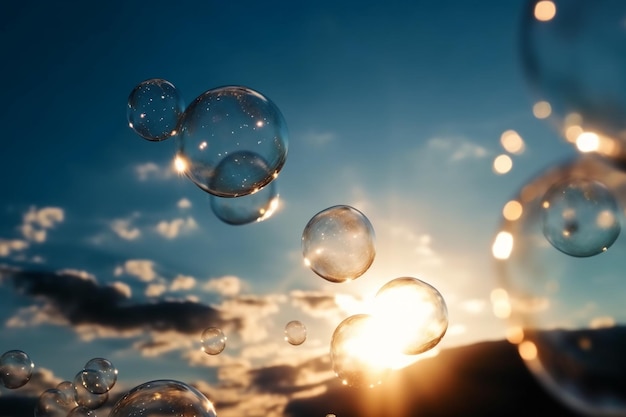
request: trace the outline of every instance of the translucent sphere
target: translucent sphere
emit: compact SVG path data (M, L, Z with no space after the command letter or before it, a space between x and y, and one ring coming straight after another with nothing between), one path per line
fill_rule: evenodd
M344 385L353 386L366 386L373 387L382 383L391 370L390 359L387 355L385 339L386 332L372 316L365 314L357 314L347 318L338 325L332 336L330 353L332 366L336 376L341 380Z
M626 256L626 238L621 234L609 250L600 256L573 257L554 249L544 236L544 197L553 184L582 179L603 183L622 207L626 202L626 173L623 168L599 157L587 155L544 172L524 186L515 198L522 206L522 214L514 220L504 219L493 245L493 250L500 284L492 293L493 311L499 317L507 319L509 340L518 344L518 349L528 368L551 393L578 412L593 416L626 416L626 357L623 350L626 345L626 311L624 307ZM615 212L619 222L623 221L624 211Z
M307 224L302 235L302 248L305 264L318 275L331 282L339 283L355 279L364 274L371 265L375 256L375 235L372 225L364 214L352 207L344 205L338 205L326 209L316 214Z
M34 365L28 354L20 350L11 350L4 353L0 358L0 381L6 388L13 389L19 388L25 385L30 379L33 373Z
M295 320L287 323L284 330L285 337L285 341L293 345L300 345L305 342L307 334L306 328L304 324L299 321Z
M201 349L206 353L212 355L216 355L222 352L225 348L227 338L224 334L221 329L214 327L209 327L202 332L201 337Z
M168 81L161 79L150 79L142 82L133 89L128 98L127 118L130 127L140 136L150 141L161 141L169 138L177 133L177 126L184 109L184 103L177 89Z
M543 233L550 243L557 249L571 256L583 257L590 256L606 251L615 241L620 233L621 227L618 219L620 210L613 194L600 182L583 179L575 179L555 184L547 191L542 200Z
M182 382L171 380L158 380L142 384L132 389L118 401L110 412L109 417L139 417L172 416L216 417L216 412L212 403L198 390Z
M35 406L34 413L34 417L67 417L68 412L73 408L67 406L63 393L59 390L55 388L51 388L42 392L39 397Z
M396 347L400 353L413 355L425 352L437 345L445 334L448 326L448 314L445 300L438 290L426 282L410 277L402 277L390 281L381 287L375 296L373 314L382 324L386 329L386 343Z
M267 219L271 217L278 206L278 198L276 182L272 182L257 192L243 196L232 198L225 198L212 195L210 201L212 211L216 216L226 224L235 225L242 225L254 222L259 222Z
M73 409L67 414L67 417L97 417L95 412L91 409L87 407L83 406L78 406Z
M99 377L93 376L89 376L85 378L84 373L97 373L96 371L90 370L83 370L77 373L73 381L74 389L74 399L79 406L83 406L89 409L96 409L105 404L108 400L109 396L108 391L101 394L97 394L90 391L86 388L83 381L86 379L89 380L94 380Z
M254 193L268 184L278 175L286 160L288 145L288 136L286 123L280 111L273 102L261 94L248 88L237 86L228 86L207 91L195 99L188 107L181 118L178 139L177 164L193 182L206 192L222 197L235 197Z
M61 395L61 402L68 411L74 408L78 405L75 399L75 393L74 384L70 381L63 381L56 386L56 389L60 391Z
M118 372L112 362L104 358L93 358L85 364L82 374L82 385L90 392L96 394L103 394L109 391L115 384L117 380L117 376Z
M552 122L565 138L579 147L591 145L588 149L610 156L624 156L626 147L626 79L623 75L626 71L626 38L624 34L623 17L626 13L626 2L611 0L588 1L584 0L555 0L549 1L532 0L527 3L522 26L522 60L527 77L537 99L550 104ZM591 140L591 144L583 142Z

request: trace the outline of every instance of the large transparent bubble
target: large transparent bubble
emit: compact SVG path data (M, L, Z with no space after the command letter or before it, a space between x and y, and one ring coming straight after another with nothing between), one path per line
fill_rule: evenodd
M277 176L286 161L288 145L288 135L286 123L278 107L265 96L249 88L238 86L228 86L210 90L197 97L186 109L181 119L178 141L177 166L197 185L208 193L223 197L235 197L254 193L268 184Z
M32 375L34 367L34 364L28 354L20 350L11 350L4 353L0 358L0 381L5 388L14 389L19 388L25 385L30 379Z
M375 235L373 227L367 217L355 208L344 205L338 205L326 209L316 214L306 225L302 235L302 249L305 264L315 273L328 281L338 283L356 279L366 272L373 262L375 255Z
M212 403L198 390L181 382L173 380L156 380L139 385L131 390L118 401L110 412L109 417L140 417L173 416L216 417L216 412Z
M222 221L227 224L234 225L241 225L263 221L271 217L278 208L279 199L275 180L257 192L243 196L232 198L224 198L211 195L210 203L213 213Z
M438 290L424 281L410 277L401 277L390 281L381 287L375 296L373 314L386 330L386 342L397 349L399 353L414 355L428 351L438 344L445 334L448 326L448 314L445 300Z
M521 213L503 221L494 243L493 250L499 277L499 288L492 292L493 309L497 316L509 319L509 340L518 344L520 354L531 371L550 392L577 411L594 416L626 416L626 310L623 306L626 293L626 281L623 274L626 269L626 238L621 234L609 250L599 256L573 257L558 250L543 236L544 197L553 184L579 180L601 182L623 208L626 201L626 172L623 168L597 156L588 155L551 169L526 184L514 199L521 204ZM616 214L618 222L624 221L624 212L620 209Z
M624 18L626 14L626 2L618 0L554 0L550 1L532 0L527 2L521 32L522 60L527 77L537 99L551 107L551 121L568 141L587 151L597 151L608 156L624 156L626 147L626 49Z

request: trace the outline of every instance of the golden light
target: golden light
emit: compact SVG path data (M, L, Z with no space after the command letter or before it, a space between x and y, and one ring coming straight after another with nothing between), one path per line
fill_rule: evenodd
M556 14L556 6L552 1L548 0L544 0L538 2L535 6L534 11L534 15L537 20L545 22L552 20Z
M547 118L551 115L551 111L552 111L550 103L546 101L539 101L533 105L533 115L538 119L543 119Z
M492 253L495 259L504 260L508 259L512 251L513 247L514 240L512 234L506 231L502 231L497 234L492 247Z
M174 166L175 170L179 173L184 173L187 169L187 164L186 160L181 157L182 156L177 155L174 160Z
M506 174L512 169L513 163L512 159L506 154L501 154L494 159L493 165L493 169L495 173L500 174Z
M565 136L567 140L571 143L576 143L577 140L580 135L584 132L581 126L577 125L572 125L565 128Z
M600 139L599 139L598 135L592 132L582 132L576 139L576 146L578 150L585 153L590 152L597 151L599 147L600 143Z
M279 195L276 195L270 202L267 208L261 208L259 211L260 216L258 217L256 221L259 222L263 221L271 217L278 209L280 205Z
M609 210L603 210L598 213L596 219L596 223L600 229L607 229L611 228L615 226L617 220L614 214Z
M500 141L502 146L506 151L510 153L517 154L522 153L525 147L524 142L520 135L514 130L507 130L501 134Z
M503 208L502 213L504 218L509 221L514 221L518 220L521 216L523 212L523 208L521 203L516 200L512 200L507 202Z
M509 317L511 312L511 305L509 301L508 293L503 288L497 288L491 291L491 297L492 307L494 315L498 318L505 319Z
M517 344L521 343L524 339L524 333L522 328L518 326L512 326L506 329L506 337L509 342L513 344Z
M522 341L518 346L518 351L522 359L529 361L530 360L534 360L537 356L537 348L535 344L530 341Z

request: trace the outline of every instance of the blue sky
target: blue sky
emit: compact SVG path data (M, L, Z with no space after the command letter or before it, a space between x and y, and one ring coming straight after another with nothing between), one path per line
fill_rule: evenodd
M523 77L517 46L522 2L448 0L436 2L318 2L301 4L281 2L113 2L75 7L50 3L4 6L0 50L5 58L0 117L3 127L2 200L0 204L0 259L6 271L24 271L20 296L8 282L0 288L1 349L23 349L51 379L70 379L91 357L107 357L120 368L120 387L160 378L205 382L213 395L231 398L236 392L227 382L242 388L251 387L250 372L284 364L299 364L327 353L330 335L340 320L365 308L362 301L393 277L415 276L437 287L449 304L450 328L440 347L504 338L504 325L492 314L488 296L496 284L490 249L504 205L533 174L575 153L545 122L532 116L533 97ZM172 170L175 140L153 143L143 140L126 126L126 99L135 85L148 78L166 78L178 88L187 103L206 90L225 85L244 85L265 94L281 109L289 129L289 154L277 183L281 204L279 211L265 222L243 226L224 225L211 212L208 195ZM303 266L300 244L302 229L316 212L337 204L350 204L368 216L376 232L377 256L369 272L350 284L330 284ZM499 142L502 132L515 129L525 141L525 153L512 155L514 167L507 175L496 175L491 167L495 156L506 153ZM223 354L211 358L199 350L201 320L222 325L230 340ZM294 318L308 325L309 339L295 348L282 341L282 326ZM223 410L223 415L247 415L255 396L247 394ZM91 304L52 296L56 290L103 294ZM51 287L35 296L29 283L35 270L49 277ZM279 407L285 401L260 392L258 402ZM70 316L69 306L97 307L83 317ZM329 376L311 369L308 382Z

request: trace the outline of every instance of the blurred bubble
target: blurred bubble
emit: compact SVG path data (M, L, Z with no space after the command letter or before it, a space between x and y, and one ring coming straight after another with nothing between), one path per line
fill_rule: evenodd
M330 355L333 369L336 375L344 385L353 386L366 386L373 387L382 383L391 370L390 358L387 356L385 339L386 335L385 329L380 327L378 322L372 316L365 314L357 314L347 318L339 324L332 335Z
M112 362L104 358L93 358L85 364L82 374L82 385L90 392L96 394L103 394L109 391L115 384L117 380L117 376L118 372Z
M316 214L307 224L302 235L302 247L305 265L318 275L331 282L339 283L355 279L365 273L372 263L375 256L375 235L372 225L364 214L352 207L344 205L338 205L326 209Z
M11 350L4 353L0 358L0 381L6 388L13 389L19 388L25 385L30 379L33 373L34 365L28 354L20 350Z
M182 382L171 380L157 380L142 384L132 389L118 401L110 412L109 417L139 417L172 416L216 417L216 412L213 405L200 391Z
M544 235L553 246L562 252L572 256L583 257L592 256L605 251L612 245L619 235L621 227L618 219L620 215L617 203L611 192L601 182L582 179L569 179L552 186L546 193L542 200L542 207L543 231Z
M391 345L400 353L414 355L428 351L438 344L445 334L448 326L448 314L445 300L438 290L424 281L410 277L400 277L392 280L383 285L376 294L372 315L381 322L381 326L386 329L385 342Z
M529 0L523 20L521 35L521 45L522 61L527 78L535 96L550 103L549 119L557 130L571 143L575 141L570 127L597 134L600 140L599 147L594 151L610 157L624 157L626 146L626 79L623 75L626 71L626 43L624 19L626 12L626 2L606 0L595 1L577 0L563 0L545 1Z
M51 388L42 392L38 398L34 411L34 417L66 417L71 408L67 406L63 393L59 390L55 388Z
M221 329L214 327L209 327L202 332L201 337L202 351L208 354L212 355L216 355L222 352L225 348L227 338L224 334Z
M84 385L84 373L96 373L96 371L90 370L83 370L77 373L73 381L74 389L74 399L79 406L83 406L89 409L96 409L105 404L108 400L109 396L108 391L101 394L91 393ZM88 380L97 378L89 376Z
M285 336L285 341L293 345L301 345L306 339L307 332L304 324L299 321L295 320L287 323L284 330Z
M532 373L550 393L581 414L593 416L626 416L626 357L623 350L626 345L626 311L623 307L626 284L622 273L626 268L626 237L618 236L610 250L600 256L580 257L569 256L554 249L544 236L545 195L555 185L581 180L601 183L623 208L626 203L626 174L624 167L592 154L583 154L577 159L549 169L527 183L514 198L524 206L521 217L513 221L503 219L498 235L507 234L509 243L507 256L496 256L498 288L492 291L491 301L496 315L506 319L510 329L508 338L518 344L518 352ZM624 213L620 209L615 214L617 223L623 221Z
M97 417L96 412L91 409L87 407L83 406L78 406L73 409L67 414L67 417ZM126 416L129 417L131 416Z
M288 135L286 123L280 111L273 102L259 93L248 88L236 86L229 86L210 90L197 97L185 111L181 119L178 140L177 164L194 183L207 192L222 197L235 197L250 194L259 190L275 179L286 161L288 145Z
M169 82L163 79L150 79L142 82L133 89L128 98L127 118L130 127L143 138L152 141L162 141L176 134L178 122L184 111L184 103L177 89Z
M254 193L233 198L225 198L212 195L210 201L212 211L216 216L225 223L232 225L242 225L254 222L259 222L270 218L277 209L279 202L277 191L276 182L274 181Z

